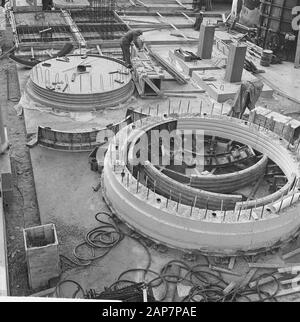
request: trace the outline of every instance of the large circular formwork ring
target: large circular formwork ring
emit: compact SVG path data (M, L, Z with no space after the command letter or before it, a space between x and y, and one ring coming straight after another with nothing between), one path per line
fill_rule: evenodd
M167 197L158 189L149 191L149 187L139 182L132 172L131 167L123 163L117 164L111 161L111 155L117 145L112 142L106 155L104 163L103 184L104 196L114 213L123 221L140 233L158 242L172 247L190 251L194 250L223 255L234 255L240 252L256 253L260 250L265 250L288 240L298 233L300 225L300 217L297 210L299 196L298 189L299 166L297 156L287 148L288 143L275 134L241 120L225 117L202 117L180 117L175 119L157 118L151 117L134 124L134 127L148 132L152 128L176 120L178 129L201 129L208 135L213 135L235 140L250 146L272 160L281 168L287 179L287 184L280 190L263 198L245 204L237 199L229 210L225 209L218 210L205 208L201 203L181 204ZM138 139L141 131L132 131L132 124L120 131L117 136L121 137L129 132L128 140L121 145L117 147L121 155L128 155L132 146ZM163 185L160 189L168 188L169 181L163 175L151 170L151 164L146 163L150 170L149 176L156 175L155 180ZM221 201L224 195L201 190L198 195L202 198L208 197L217 202ZM285 206L278 212L268 211L278 203L282 204L284 199ZM175 184L177 189L182 189L181 194L194 192L188 187Z

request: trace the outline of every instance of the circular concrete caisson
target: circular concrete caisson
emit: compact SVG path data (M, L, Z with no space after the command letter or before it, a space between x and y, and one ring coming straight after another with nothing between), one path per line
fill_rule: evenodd
M53 58L39 64L32 69L29 82L26 87L26 91L31 98L35 101L46 106L67 111L89 111L103 109L110 106L114 106L123 103L133 94L134 86L130 72L121 61L110 57L91 55L87 56L75 55L71 55L63 58Z
M117 135L115 141L111 143L105 158L103 178L103 190L105 198L114 213L131 227L140 233L158 242L172 247L190 251L194 250L221 255L234 255L241 252L253 254L279 245L299 233L300 217L297 210L298 201L300 196L298 190L299 166L297 156L287 148L289 144L273 133L267 133L262 129L252 124L246 123L240 120L226 117L195 117L191 116L168 119L151 117L136 123L134 132L131 125L121 130ZM223 199L224 195L200 190L194 195L195 191L186 186L174 181L151 168L151 164L145 163L150 170L147 175L155 177L156 189L150 188L132 172L132 168L128 162L113 162L111 156L117 150L121 156L127 155L139 139L141 132L146 132L159 125L163 125L176 121L178 129L202 129L205 134L218 136L238 141L255 149L273 161L281 168L287 179L287 184L281 189L272 194L248 203L241 202L234 194L231 201L235 204L228 211L221 208L217 210L213 208ZM193 196L191 203L181 203L175 198L169 198L161 191L171 188L181 196ZM273 208L284 199L284 206L277 212L267 211ZM209 207L203 207L206 203L208 197L213 206ZM129 133L128 138L119 145L118 139L125 137Z

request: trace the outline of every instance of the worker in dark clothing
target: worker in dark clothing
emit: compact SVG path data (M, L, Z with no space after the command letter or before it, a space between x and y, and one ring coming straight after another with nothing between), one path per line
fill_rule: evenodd
M53 0L43 0L42 3L42 7L43 5L42 9L43 11L47 11L52 9L53 5Z
M257 102L262 92L262 90L264 85L262 81L258 79L257 79L253 81L246 81L241 84L240 87L235 96L231 110L228 115L237 118L242 119L247 107L250 111L254 109L255 109L255 105Z
M204 16L203 17L203 12L201 12L197 14L194 26L193 26L195 31L199 31L201 26L203 22Z
M138 38L144 33L140 30L130 30L132 31L128 31L121 39L121 47L123 55L123 59L126 64L127 64L128 68L131 68L131 56L130 47L133 42L140 51L142 48L142 44L140 39Z
M6 0L1 0L1 5L4 9L6 2Z
M203 0L193 0L192 7L194 12L199 12L202 8L203 4Z

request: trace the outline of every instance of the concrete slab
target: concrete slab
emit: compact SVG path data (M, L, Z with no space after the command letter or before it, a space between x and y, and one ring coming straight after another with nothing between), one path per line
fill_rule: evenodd
M282 64L272 65L270 67L264 68L265 72L264 74L260 74L259 77L266 82L273 88L277 91L283 94L287 97L296 101L300 104L300 69L294 68L294 64L289 62L283 62Z
M181 67L184 73L190 76L192 76L193 71L213 70L219 69L219 67L215 65L212 59L206 59L198 60L191 62L184 61L176 56L173 51L169 50L169 56L171 61L176 60L176 61ZM225 56L224 58L224 62L226 60Z
M30 150L38 202L40 211L41 220L41 224L45 224L57 221L65 225L70 223L70 218L72 218L72 225L81 229L87 229L93 227L95 223L93 215L103 206L98 194L93 192L92 185L96 186L99 181L98 175L91 171L88 164L88 153L80 153L72 154L45 149L38 146Z
M199 72L193 72L192 77L202 88L206 90L209 95L218 102L224 102L230 99L234 98L240 86L241 82L235 83L229 83L224 80L224 71L212 70L204 74ZM274 90L265 84L262 92L261 97L265 97L269 98L272 97ZM255 76L245 70L244 69L243 74L242 81L251 81L255 80ZM211 77L216 80L208 81L203 80L203 78L209 78Z
M92 186L96 186L99 181L99 175L88 168L88 153L72 154L57 152L37 147L30 150L40 212L42 224L52 223L56 224L60 253L71 258L73 249L76 245L83 241L86 233L98 225L94 217L96 213L102 210L107 211L107 207L101 197L101 192L93 192ZM125 238L116 248L101 260L96 261L89 267L71 269L62 274L61 280L71 279L80 283L85 290L94 289L102 291L116 280L120 273L130 268L146 268L148 259L147 253L140 244L129 238ZM150 249L152 257L152 269L159 271L164 264L175 258L181 259L182 253L175 251L171 251L167 254L162 254ZM140 272L126 276L130 279L141 281L143 276ZM154 278L150 274L149 279Z

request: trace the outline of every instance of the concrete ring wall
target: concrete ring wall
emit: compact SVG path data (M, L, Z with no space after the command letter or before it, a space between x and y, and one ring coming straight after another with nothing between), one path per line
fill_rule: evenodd
M150 179L149 184L153 186L153 182L156 182L155 191L160 195L168 197L172 191L172 200L179 202L183 204L200 208L208 208L214 210L218 210L222 208L227 210L235 208L236 203L242 201L242 195L231 195L215 193L197 189L185 185L170 178L161 172L153 166L150 162L146 162L144 166L145 175Z
M232 173L219 175L209 176L204 175L202 176L192 176L190 184L191 184L191 187L208 191L219 193L231 193L251 184L259 179L265 172L268 161L268 157L264 154L263 157L256 163L252 166L246 169Z
M77 152L91 151L100 144L98 143L104 143L99 141L99 137L104 138L110 138L113 133L115 134L122 128L126 126L131 123L134 118L136 113L132 110L128 109L126 114L126 118L118 123L110 125L105 128L92 130L71 131L69 132L56 130L49 127L38 126L38 144L44 147L56 150L58 150L74 152L79 151Z
M300 225L300 217L295 206L286 209L279 214L258 220L253 220L245 222L214 222L167 211L165 207L157 206L153 199L146 200L140 195L136 194L122 183L110 161L109 154L107 152L104 164L103 183L103 190L105 198L116 215L134 229L156 241L172 247L188 250L196 250L223 255L233 255L239 252L254 253L279 244L289 239L298 232ZM250 128L239 119L221 118L186 118L178 119L179 124L185 127L188 125L207 128L208 133L211 128L218 131L213 131L214 135L222 136L244 143L265 154L280 165L289 180L293 180L295 174L299 177L299 167L295 155L286 148L287 142L279 140L277 136L271 133L267 135L256 128ZM137 184L135 179L132 175L130 179L133 185ZM162 204L167 200L161 196ZM122 148L127 149L127 145L123 144ZM151 123L148 119L144 123ZM126 169L128 175L132 174ZM121 130L118 135L123 135Z
M47 148L56 150L71 151L75 152L76 151L82 152L86 151L90 151L98 145L96 141L97 135L99 131L95 130L94 131L76 132L63 132L52 129L48 127L44 127L38 126L38 144Z
M236 119L227 117L215 118L205 117L207 118L182 118L178 120L178 129L189 129L198 128L204 130L207 135L213 135L223 137L240 142L243 144L247 145L267 156L279 166L286 176L289 182L280 190L266 197L247 203L246 207L248 208L262 206L267 204L273 202L289 192L295 181L295 177L299 177L299 164L295 155L290 151L287 148L288 143L275 134L270 131L267 136L264 130L253 124Z
M184 182L189 181L192 188L223 194L226 193L231 193L252 183L259 179L264 172L265 172L268 161L268 157L265 155L263 155L262 159L252 166L246 169L232 173L228 174L209 176L205 175L197 176L192 176L191 180L189 177L184 178ZM131 145L129 154L131 158L133 154L134 143L138 140L139 136L137 136L134 141ZM155 170L151 169L153 175ZM229 199L223 196L224 200ZM157 124L154 128L158 128ZM160 171L161 174L163 171ZM147 174L150 175L150 173ZM176 182L173 183L176 184Z
M224 137L241 143L250 146L272 160L282 169L288 180L287 184L278 191L263 198L248 202L247 204L241 203L237 203L237 209L241 208L246 209L262 206L271 203L285 195L289 192L295 182L295 177L299 175L299 165L294 154L286 148L287 142L282 140L275 134L270 131L267 136L265 131L253 124L233 118L223 117L179 117L177 120L177 130L192 130L196 129L203 130L206 135ZM128 155L129 164L133 158L134 154L134 146L142 134L151 130L154 126L156 128L167 123L172 122L172 120L160 120L160 122L153 124L147 124L141 127L140 131L135 133L134 137L130 137L130 145ZM257 171L256 166L249 171ZM216 207L210 199L210 204Z

